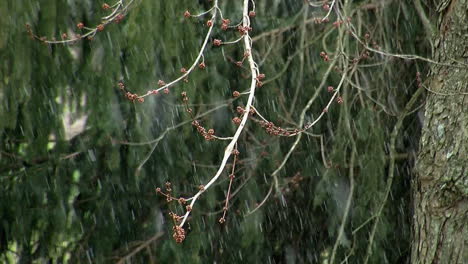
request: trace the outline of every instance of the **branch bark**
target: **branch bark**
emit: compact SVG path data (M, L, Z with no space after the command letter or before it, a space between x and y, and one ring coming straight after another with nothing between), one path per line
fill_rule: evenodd
M468 0L439 1L439 34L435 42L435 60L440 63L432 66L432 75L428 84L430 90L437 93L428 93L425 111L425 123L423 128L416 168L416 174L412 184L414 199L412 264L427 263L451 263L458 264L465 263L468 258L468 253L466 249L468 245L468 147L468 98L467 93L468 71L467 66L455 68L447 66L457 60L468 64L468 29L466 25L468 10Z

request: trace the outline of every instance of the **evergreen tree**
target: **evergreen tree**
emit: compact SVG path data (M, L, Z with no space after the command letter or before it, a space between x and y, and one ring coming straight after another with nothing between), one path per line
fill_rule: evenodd
M466 88L459 79L466 75L466 58L460 50L467 40L445 39L431 43L436 18L441 15L439 29L453 37L462 31L463 14L453 20L457 26L451 29L446 10L462 10L464 0L454 9L449 5L423 5L418 1L282 1L278 0L258 1L164 1L130 0L116 2L43 0L35 1L0 1L0 260L6 263L170 263L408 263L412 254L414 264L422 253L410 245L412 213L410 181L422 126L422 108L426 102L426 113L438 115L439 100L457 100L457 104L443 103L462 117L447 125L453 128L462 125L441 147L460 146L452 175L467 175L463 159L466 122L461 115ZM457 245L461 244L466 230L461 224L466 221L466 192L458 191L450 201L461 205L456 218ZM431 163L425 129L419 156L417 186ZM443 72L448 72L454 85L437 86ZM413 192L416 202L433 198L419 195L417 189ZM416 219L426 218L415 203ZM442 43L450 43L451 53L440 49ZM436 93L456 93L461 96L445 97ZM459 246L457 257L466 254Z

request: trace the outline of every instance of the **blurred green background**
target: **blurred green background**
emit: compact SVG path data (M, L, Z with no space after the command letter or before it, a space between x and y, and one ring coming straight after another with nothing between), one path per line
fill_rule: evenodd
M231 136L237 127L230 120L236 116L236 107L245 105L246 96L231 101L233 91L247 91L250 72L233 64L243 56L242 44L207 48L205 55L206 70L194 70L187 82L172 87L169 94L148 97L143 104L129 102L116 84L121 80L129 91L140 94L157 87L158 80L170 81L180 76L180 68L189 67L197 55L207 30L206 17L185 19L183 13L188 10L195 14L211 8L211 1L135 1L122 23L107 26L90 41L84 40L73 45L46 45L29 37L24 24L29 23L34 33L49 39L81 32L75 27L78 22L96 26L108 12L100 8L105 1L51 0L29 1L0 0L0 262L5 263L260 263L328 263L339 229L351 188L350 172L354 178L351 206L343 235L338 244L336 260L361 264L367 253L373 219L383 199L387 180L389 137L399 114L416 88L416 71L426 72L425 64L370 53L345 80L340 94L345 102L341 105L333 104L327 115L303 137L285 166L278 174L276 189L272 175L296 139L270 136L251 120L239 141L240 161L237 165L234 192L225 224L219 224L229 181L227 171L216 184L200 198L186 227L187 237L183 244L176 244L172 238L171 211L181 214L183 208L154 193L156 189L171 181L174 195L189 197L213 176L220 162L226 142L204 140L190 124L190 116L185 113L180 94L186 90L195 113L217 109L199 119L206 128L214 128L218 136ZM326 13L322 8L309 6L301 0L293 1L256 1L256 17L252 19L253 55L262 73L266 74L265 85L257 90L255 105L264 117L285 128L296 128L303 108L315 93L316 99L305 117L308 123L316 119L330 99L326 86L337 86L342 76L339 69L325 75L330 62L324 62L320 55L322 50L331 54L341 42L350 62L366 50L347 32L341 37L332 23L313 23ZM408 260L410 236L409 180L421 124L416 111L405 120L397 141L397 165L391 193L379 222L372 246L371 263L404 263ZM349 16L359 37L369 34L369 43L389 52L430 56L430 43L411 1L368 1L354 1L342 9ZM219 1L223 15L235 24L242 19L242 1ZM217 24L212 37L228 41L238 37L235 30L223 32ZM153 142L170 127L186 121L186 125L170 130L158 144ZM249 214L272 189L263 207ZM325 86L318 90L324 76ZM336 21L333 12L329 20Z

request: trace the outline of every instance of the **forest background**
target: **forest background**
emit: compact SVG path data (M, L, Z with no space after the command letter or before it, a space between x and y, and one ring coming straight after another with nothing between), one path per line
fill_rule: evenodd
M468 50L467 1L383 1L375 0L319 2L296 0L234 1L123 1L122 18L99 28L102 19L114 9L102 8L106 1L17 1L0 1L0 261L6 263L240 263L429 263L428 258L440 263L459 263L466 258L467 218L467 125L466 107ZM249 119L238 140L236 162L231 157L222 175L197 201L184 228L186 237L182 244L173 240L173 218L169 213L184 214L187 208L155 191L158 187L176 197L191 197L214 176L221 163L227 142L223 140L206 140L192 124L194 118L218 137L231 137L238 127L232 119L243 116L237 108L246 106L252 76L247 58L250 54L265 78L256 82L254 107L257 113ZM223 30L219 13L203 54L204 68L196 60L210 27L207 21L218 10L235 25L243 20L244 1L250 11L252 49L246 57L242 36L236 27ZM186 80L148 97L140 104L125 92L141 95L182 75L195 62L195 67ZM431 222L432 213L418 209L421 201L440 198L444 201L436 206L443 211ZM43 43L54 39L69 39L88 30L96 32L94 37L66 45ZM436 153L451 146L444 160L431 161L425 153ZM442 170L445 176L421 180L421 175L433 175ZM426 198L424 188L444 190ZM437 119L441 115L451 122L441 128ZM415 247L420 238L431 245ZM430 236L431 230L452 236ZM273 123L273 128L261 122L261 117ZM223 40L222 46L215 45L215 39ZM208 10L206 16L193 17ZM211 9L216 2L220 9ZM238 43L226 43L241 38Z

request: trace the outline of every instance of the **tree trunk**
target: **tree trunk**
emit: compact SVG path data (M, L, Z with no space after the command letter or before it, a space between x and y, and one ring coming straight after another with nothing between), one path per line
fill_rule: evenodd
M425 118L416 166L416 174L412 184L414 199L413 233L412 252L412 263L438 263L463 264L468 260L468 142L468 53L468 0L440 0L438 7L439 16L438 25L438 35L435 41L435 55L434 60L440 63L433 65L428 83L428 94L425 109Z

